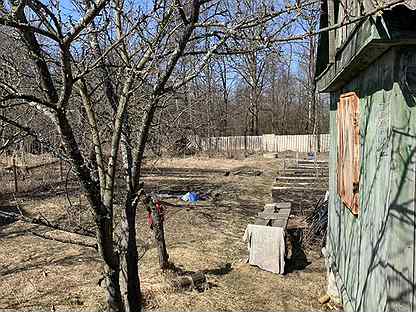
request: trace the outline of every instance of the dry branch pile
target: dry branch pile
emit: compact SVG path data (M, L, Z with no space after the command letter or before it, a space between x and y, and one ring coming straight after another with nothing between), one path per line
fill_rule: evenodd
M326 243L326 239L328 220L328 199L324 197L321 197L310 215L306 219L308 226L305 232L303 242L304 246L312 248L319 247L324 247Z

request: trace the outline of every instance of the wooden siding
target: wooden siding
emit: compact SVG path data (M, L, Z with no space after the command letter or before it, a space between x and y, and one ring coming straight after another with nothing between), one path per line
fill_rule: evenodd
M372 18L368 18L357 25L351 33L348 38L338 50L335 61L321 76L317 78L317 84L318 90L327 92L339 90L344 85L358 74L364 70L376 59L390 47L384 43L380 45L377 41L381 39L381 36L378 31L376 24Z
M416 105L414 97L407 91L402 75L405 64L416 64L416 48L394 48L390 50L337 93L331 95L330 129L331 135L329 168L330 172L330 184L328 246L332 268L337 276L346 311L415 311L415 261L416 257L415 204ZM357 218L345 207L337 192L336 166L337 162L337 128L336 123L337 103L340 93L358 91L360 96L360 168L361 176L359 189L360 201L360 213Z
M393 87L392 93L391 120L391 153L390 196L388 214L389 218L387 227L389 228L388 261L386 268L387 283L389 290L387 301L389 311L415 311L415 245L416 241L415 222L415 176L416 130L416 108L414 96L408 92L404 77L405 67L416 64L416 48L397 48L394 57L395 70L393 75L396 82Z
M390 48L402 45L416 44L416 33L413 21L416 16L416 12L407 10L403 5L400 10L398 7L391 10L386 10L381 16L371 16L356 23L346 26L337 29L337 49L334 61L328 63L326 69L323 70L323 61L328 59L328 51L323 52L321 48L317 63L319 66L319 77L317 77L317 87L320 92L336 92L359 75L384 53ZM413 10L416 6L415 1L406 1L402 4ZM374 5L370 0L365 0L364 4L367 10ZM338 19L342 20L343 14L342 10L338 12ZM353 1L352 7L356 8L358 1ZM327 43L325 47L330 50ZM348 0L343 2L352 2ZM392 3L388 1L384 3Z

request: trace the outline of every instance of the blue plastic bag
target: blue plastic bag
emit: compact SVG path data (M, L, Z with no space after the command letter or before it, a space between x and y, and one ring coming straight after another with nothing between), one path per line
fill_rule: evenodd
M199 195L197 193L193 192L189 192L187 193L180 198L184 201L188 201L193 203L199 200Z
M189 195L189 201L191 202L195 202L199 200L199 198L198 194L194 192L190 192Z

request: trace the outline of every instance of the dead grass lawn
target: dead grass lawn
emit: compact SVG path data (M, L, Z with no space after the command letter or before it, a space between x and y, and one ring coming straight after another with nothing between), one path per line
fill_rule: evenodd
M187 205L175 200L169 201L183 206L168 208L165 229L170 260L184 273L199 271L205 272L211 287L203 293L173 290L167 281L174 273L161 273L158 268L156 250L153 246L152 235L145 221L145 211L141 208L138 214L138 235L140 240L149 244L150 248L140 263L142 287L148 309L185 311L190 310L219 311L262 310L290 310L307 311L322 309L316 299L323 293L325 278L323 259L315 252L307 252L307 259L311 263L301 270L295 270L283 276L272 274L243 263L247 254L246 245L242 240L245 227L271 198L270 189L281 161L260 159L234 160L199 158L161 160L156 163L147 161L145 184L148 191L175 190L195 190L201 192L213 192L218 195L216 201L201 201L194 205ZM54 306L56 310L100 310L104 299L102 290L97 283L100 277L100 261L93 249L46 240L30 235L31 231L46 233L47 229L18 222L13 224L0 225L0 309L21 309L50 308ZM68 219L68 203L63 191L63 186L58 184L35 193L26 193L17 198L27 214L37 215L41 214L53 220ZM262 176L229 175L224 177L224 171L239 168L262 170ZM8 195L3 193L1 205L5 210L10 203ZM81 218L88 218L89 214L87 207L83 207ZM75 203L79 197L75 190L70 197Z

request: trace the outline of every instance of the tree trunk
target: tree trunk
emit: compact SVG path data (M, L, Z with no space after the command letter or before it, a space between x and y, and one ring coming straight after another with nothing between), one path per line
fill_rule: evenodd
M151 210L153 222L153 229L156 243L158 251L160 268L162 269L162 270L167 268L169 263L168 261L169 257L166 247L166 245L164 235L164 230L162 217L159 212L154 203L152 201L149 203Z
M258 98L256 95L255 106L255 135L258 136L259 136L259 103Z
M104 270L106 277L106 284L105 288L106 294L107 307L106 311L111 312L120 312L124 311L121 296L119 281L119 269L114 269L105 264L104 266Z
M105 287L106 291L107 309L108 312L120 312L124 311L123 304L121 298L119 279L119 260L116 253L114 252L112 234L112 219L111 219L104 215L97 215L96 219L97 229L97 242L100 256L104 261Z
M133 164L130 135L129 119L128 112L124 110L121 115L117 117L119 105L126 105L129 99L126 95L130 89L133 79L132 75L128 75L123 82L123 91L120 96L116 93L111 78L104 62L101 71L106 80L104 80L105 94L112 108L115 119L121 118L120 145L116 143L112 147L115 151L120 146L123 159L123 166L128 193L124 208L122 211L121 229L119 249L120 249L119 259L119 269L122 274L117 274L117 283L119 287L118 291L123 308L126 312L135 311L141 311L142 305L138 267L138 257L136 239L136 229L135 224L137 204L133 203L133 177L132 168ZM98 58L102 55L99 46L96 33L91 39L91 46Z
M159 263L160 267L162 270L168 268L169 264L168 260L169 256L167 251L166 246L164 235L164 228L163 223L158 223L160 224L156 225L154 229L155 237L157 244L158 251L159 257Z
M137 200L134 194L140 193L140 187L136 192L133 187L133 175L132 171L133 165L132 147L130 136L131 132L128 112L125 112L121 137L121 149L123 161L123 167L125 176L125 180L128 192L122 213L120 245L120 268L121 272L120 279L120 285L125 312L142 311L142 298L141 294L138 261L137 243L136 236L136 222Z
M126 312L132 312L141 311L142 307L142 299L141 295L138 265L138 257L136 239L136 226L135 228L136 210L137 206L131 199L132 197L130 193L129 195L122 213L121 230L120 255L120 269L121 273L120 278L120 286L125 309Z

